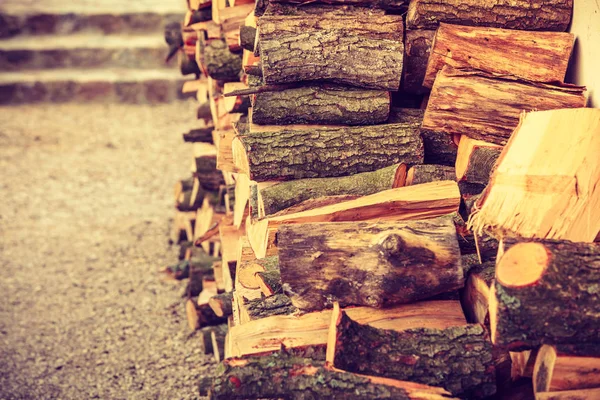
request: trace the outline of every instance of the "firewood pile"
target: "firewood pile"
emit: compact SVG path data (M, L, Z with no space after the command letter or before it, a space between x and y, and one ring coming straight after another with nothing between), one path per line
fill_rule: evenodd
M566 32L572 14L572 0L509 2L498 0L322 0L215 0L207 2L188 0L189 11L170 52L179 56L182 73L196 75L183 89L198 94L198 128L182 135L193 146L192 177L175 184L176 213L171 240L181 244L180 262L168 270L176 278L188 278L186 310L190 326L219 364L214 378L201 381L200 392L214 399L261 399L265 398L402 399L483 398L600 399L600 243L594 243L600 229L600 111L586 107L586 88L564 82L575 36Z

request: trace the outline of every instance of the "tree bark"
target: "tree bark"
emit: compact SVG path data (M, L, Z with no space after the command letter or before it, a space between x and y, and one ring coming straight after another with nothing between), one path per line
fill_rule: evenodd
M216 327L211 332L211 340L214 358L217 363L221 362L225 357L225 344L227 332L228 331L227 324L223 324Z
M199 329L203 327L208 326L223 324L227 322L227 318L218 317L213 311L208 304L198 305L195 299L188 299L186 302L186 312L189 325L191 329Z
M213 143L212 133L215 128L200 128L191 130L187 133L183 134L183 138L184 142L190 142L194 143L196 142Z
M392 10L404 10L408 6L409 0L320 0L319 3L334 5L342 5L363 6L377 9ZM271 3L282 3L302 6L314 3L314 0L271 0Z
M419 29L415 30L406 30L405 46L402 87L402 91L417 94L423 94L428 93L430 89L423 86L423 82L425 75L430 54L433 40L435 34L435 30L426 30Z
M337 319L334 334L334 339L328 343L328 355L331 345L334 349L334 365L338 368L357 373L367 374L402 380L407 380L444 388L454 395L469 398L483 398L496 393L494 360L492 356L492 346L486 331L481 325L467 325L443 329L413 329L400 332L375 328L355 322L342 311Z
M369 88L388 90L398 90L402 71L403 47L403 21L401 15L386 15L381 11L345 6L308 6L297 8L292 6L271 4L265 15L259 19L259 39L264 81L268 84L318 80Z
M224 40L213 40L204 46L203 57L203 62L208 76L216 80L228 82L235 81L239 81L240 73L242 66L242 59L240 55L231 53L227 44Z
M407 174L406 181L406 186L414 185L431 182L438 181L450 180L454 181L456 177L455 169L449 166L425 164L417 165L410 168Z
M252 122L257 124L270 125L305 124L346 125L371 125L387 121L390 107L390 96L388 92L383 91L360 89L331 85L311 85L275 92L267 92L259 93L254 96L252 112Z
M239 38L240 42L240 46L247 51L254 52L257 32L256 27L244 25L240 25L240 33Z
M419 28L436 29L440 22L472 26L484 26L524 30L565 31L570 23L573 4L573 0L541 0L517 2L510 2L506 0L413 0L410 4L406 20L407 28L412 29Z
M269 271L257 272L256 275L262 293L266 296L271 296L282 292L282 285L280 271L279 270L275 271Z
M217 161L216 156L203 156L195 158L195 164L196 168L195 175L199 180L202 188L209 191L218 191L221 185L225 184L224 178L222 172L216 168Z
M232 292L225 292L212 297L209 301L209 305L215 314L219 317L229 317L232 313Z
M278 271L279 269L278 265L279 261L278 256L272 256L255 259L241 263L236 274L236 283L248 289L260 289L259 281L256 276L256 272L271 271Z
M455 224L457 236L461 253L463 255L475 254L479 253L483 262L495 260L498 252L498 240L491 236L485 233L475 239L475 235L468 228L466 223L460 214L453 214L453 220Z
M480 140L473 139L465 135L461 137L457 154L456 169L456 176L459 181L466 181L472 183L478 183L483 185L487 185L492 171L499 156L502 150L501 146L492 143L488 143Z
M467 275L466 283L461 295L461 302L468 322L473 323L479 323L489 327L488 300L491 285L494 278L495 270L495 261L489 261L482 264L477 264L471 267Z
M236 152L244 153L248 163L239 167L248 171L251 180L259 181L334 177L352 175L357 173L373 171L398 163L404 163L408 165L423 163L423 142L420 136L418 123L394 123L380 125L348 127L317 127L309 129L285 128L261 131L260 126L254 125L258 131L251 131L248 135L238 138L242 148L235 148L238 142L234 140L234 158Z
M180 54L178 58L179 62L180 71L183 76L193 74L199 77L200 71L198 65L194 59L190 59L186 54Z
M211 121L212 123L212 117L210 109L210 102L207 100L198 106L197 113L197 119L203 119L207 121Z
M600 244L549 240L535 242L521 242L507 249L497 264L496 279L490 299L490 324L493 342L498 345L507 347L514 350L533 348L542 344L581 344L598 342L600 338L600 326L598 322L597 311L600 307L598 283L600 279Z
M403 400L416 399L443 400L446 392L441 389L413 383L379 379L326 368L324 362L291 356L284 352L280 352L267 356L238 359L227 359L219 366L210 393L210 399L215 400L278 398L293 400L312 398L325 398L335 400L345 400L349 398L360 400L390 399Z
M459 134L501 145L505 144L518 124L521 111L560 109L585 107L586 99L584 94L585 88L572 85L555 86L539 83L529 82L506 76L499 78L483 72L462 70L457 70L445 65L435 80L423 120L422 128L452 134Z
M463 272L460 263L460 255L454 225L449 217L428 220L386 223L353 223L293 224L280 226L277 237L282 282L294 305L303 311L324 309L332 306L334 301L339 301L342 306L361 305L376 307L415 301L461 288L464 284Z
M259 190L257 185L252 187L250 198L250 212L253 218L258 219L272 215L312 199L343 195L360 196L368 195L392 188L403 186L406 174L406 167L402 164L397 164L371 172L365 172L344 177L302 179L279 183Z
M296 307L294 307L289 297L283 294L275 294L275 295L259 299L249 300L245 305L246 310L250 320L255 320L277 315L288 315L296 313L298 311Z

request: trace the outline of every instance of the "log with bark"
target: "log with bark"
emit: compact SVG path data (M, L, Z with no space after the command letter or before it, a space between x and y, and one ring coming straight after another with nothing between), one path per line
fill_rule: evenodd
M423 81L425 77L427 67L430 56L433 39L436 31L430 30L416 29L418 30L407 30L405 41L403 75L401 87L403 92L418 94L424 94L429 92L429 88L423 86Z
M403 53L403 21L401 15L385 15L383 11L349 6L318 6L308 5L300 8L279 4L271 4L265 14L258 20L260 50L264 81L268 84L318 80L369 88L388 90L398 90L401 78Z
M489 327L488 306L488 300L490 291L490 287L494 278L495 270L495 261L489 261L482 264L477 264L468 270L466 282L461 294L461 302L468 322L473 323L479 323Z
M365 172L344 177L330 178L315 178L295 180L279 183L262 188L259 184L252 186L250 192L250 213L254 219L258 219L276 214L292 207L312 202L311 206L317 207L324 202L315 201L320 198L324 201L340 196L353 196L358 197L373 194L385 190L404 186L406 174L406 166L402 164L397 164L371 172Z
M309 4L320 3L334 5L348 5L369 7L377 9L378 8L391 11L398 10L403 10L408 6L409 0L320 0L316 1L310 0L271 0L272 3L283 3L301 6Z
M206 326L217 325L222 324L227 322L227 319L222 317L218 317L210 307L208 304L203 304L199 305L193 298L187 300L185 306L188 324L191 330L196 330Z
M190 178L186 179L177 181L174 187L174 197L177 202L182 192L188 191L192 190L194 179L193 178Z
M259 272L272 271L278 271L279 269L278 265L279 261L278 256L264 257L266 258L255 259L241 263L236 272L236 284L240 285L248 289L260 289L260 282L255 275Z
M495 260L498 252L499 244L497 239L487 234L485 234L476 237L474 233L468 229L467 224L461 215L455 212L452 216L455 224L457 236L461 253L463 255L477 254L482 262L493 261Z
M264 271L256 273L256 278L258 282L261 291L263 295L267 296L271 296L278 293L282 293L282 286L281 277L279 269L273 271Z
M342 126L322 126L292 125L283 127L251 125L247 134L236 138L231 145L236 166L253 180L258 182L270 180L287 180L307 178L319 178L343 176L372 171L399 163L410 165L423 163L423 143L419 131L419 124L416 120L408 123L391 123L378 125L346 127Z
M197 77L200 76L200 70L195 60L190 58L184 53L179 53L178 60L179 64L179 68L182 75L186 76L187 75L193 74Z
M196 115L198 120L203 120L208 124L209 122L212 123L212 117L210 109L210 105L209 101L205 99L198 107Z
M215 400L279 398L289 399L317 398L325 398L334 400L357 399L371 400L378 399L410 400L414 399L443 400L447 392L442 389L413 383L354 374L330 368L324 362L290 355L283 351L268 356L239 359L235 358L224 360L218 368L210 392L210 399Z
M452 134L459 134L501 145L505 144L517 125L522 111L585 107L586 102L585 87L564 84L559 86L526 81L506 75L502 76L490 74L480 71L455 69L446 65L438 74L432 89L423 120L422 128Z
M385 122L388 118L390 107L390 95L386 91L362 89L333 85L318 85L314 84L285 90L259 93L255 94L252 104L252 122L256 124L267 125L306 124L341 125L371 125Z
M244 49L249 51L254 52L255 48L255 43L257 34L257 30L255 26L240 25L240 35L239 39L240 41L240 46Z
M327 360L336 367L353 372L416 382L444 388L454 395L469 398L483 398L495 394L496 390L494 361L492 355L492 347L486 330L479 324L458 326L441 330L424 328L407 330L402 332L377 328L361 324L353 320L336 306L333 312L327 347Z
M423 28L428 29L436 29L441 22L445 22L459 25L478 26L484 26L524 30L565 31L571 19L573 0L541 0L533 2L510 2L505 0L411 0L406 18L407 29Z
M215 314L219 317L227 317L232 314L232 292L226 292L224 293L218 294L214 296L210 299L208 303L211 308Z
M208 76L216 80L229 82L232 81L239 81L240 73L242 67L241 56L230 51L226 41L222 40L211 40L210 42L204 45L203 53L203 65L205 66Z
M515 236L539 238L564 239L578 241L593 241L600 229L600 185L595 184L600 180L600 137L597 133L600 129L600 109L583 108L572 110L557 110L524 114L518 128L498 159L487 189L477 201L478 212L471 218L472 229L479 234L489 232L497 236Z
M542 32L520 31L507 29L472 27L446 24L442 23L436 32L423 83L425 87L431 88L438 73L445 64L457 68L470 68L500 75L512 75L530 81L551 83L556 82L563 82L574 42L574 34L562 32Z
M456 182L443 181L387 190L375 194L295 213L285 214L255 221L248 218L246 224L247 235L256 256L260 258L265 257L268 251L276 250L275 242L277 231L283 225L293 224L323 222L374 221L392 221L424 219L437 217L458 211L460 196Z
M428 164L422 164L420 165L415 165L408 170L406 178L406 186L416 185L430 182L450 180L455 180L456 174L455 169L449 166Z
M217 156L202 156L200 157L196 157L194 167L195 167L194 174L198 179L202 188L209 191L218 191L221 185L225 184L222 172L217 169Z
M242 357L254 354L264 354L279 350L283 346L288 349L297 349L298 353L311 351L325 358L325 348L333 310L329 309L300 315L281 315L269 317L260 320L250 321L245 324L232 327L230 331L230 356L235 357ZM375 309L367 307L356 307L345 309L349 316L358 322L383 329L391 329L399 331L416 328L430 328L443 329L454 326L463 326L466 322L459 301L453 300L426 301L396 306L384 309Z
M600 398L600 388L594 388L592 389L583 389L562 391L552 392L541 392L536 394L535 397L536 400L595 400Z
M244 310L248 315L248 321L257 320L276 315L290 315L296 313L298 310L291 302L290 298L283 294L276 294L274 295L249 301L244 304L245 310Z
M496 269L496 280L489 298L490 325L492 340L495 344L517 350L533 348L542 344L567 344L592 343L600 341L600 329L597 312L600 306L600 299L598 295L598 282L600 278L600 244L550 240L543 241L520 242L507 249L499 260Z
M225 344L227 332L228 331L227 324L223 324L218 326L211 331L211 341L214 359L218 363L222 361L225 357Z
M303 311L324 309L332 306L338 300L342 306L361 305L376 307L415 301L458 289L464 286L464 279L454 225L449 216L436 219L404 222L376 222L321 224L294 224L281 226L277 235L281 276L285 291L290 297L294 305Z
M212 133L214 129L211 127L207 128L201 128L193 129L188 132L183 134L183 138L184 142L189 142L194 143L196 142L213 143Z
M466 181L472 183L477 183L487 185L490 175L501 152L503 146L471 138L464 134L460 139L457 155L456 164L456 179L459 181Z

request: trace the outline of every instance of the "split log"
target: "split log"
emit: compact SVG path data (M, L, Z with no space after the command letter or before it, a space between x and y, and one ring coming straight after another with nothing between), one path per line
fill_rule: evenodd
M479 210L471 219L473 230L479 234L487 232L500 236L514 236L573 240L578 241L593 241L600 228L600 185L595 184L600 180L600 137L597 133L600 129L600 110L587 108L572 110L557 110L524 114L518 128L498 159L487 189L477 202Z
M191 130L187 133L183 134L183 138L184 142L192 142L192 143L196 142L213 143L212 135L213 129L212 127L210 128L200 128Z
M210 307L213 311L218 317L227 317L232 314L232 292L226 292L224 293L218 294L210 299L208 303Z
M199 181L202 188L209 191L218 191L221 185L225 184L222 172L216 168L217 163L216 156L202 156L195 158L195 168L194 172Z
M533 2L511 2L504 0L411 0L405 22L408 29L422 28L427 29L436 29L441 22L471 26L484 26L524 30L561 31L565 31L570 23L573 5L573 0L541 0Z
M562 32L542 32L520 31L506 29L471 27L446 24L442 23L436 32L434 41L423 82L424 87L431 88L438 73L444 65L449 65L455 68L470 68L500 75L512 75L528 81L553 83L558 81L563 83L574 42L574 34Z
M447 328L443 330L435 329L413 329L400 332L372 327L355 322L343 311L336 307L332 314L332 325L327 346L327 360L336 367L352 372L403 380L443 387L454 395L469 398L484 398L496 393L494 361L492 355L492 347L485 329L478 324Z
M290 399L303 398L309 393L316 398L325 398L334 400L357 399L371 400L378 399L392 399L405 400L416 399L443 400L447 392L442 389L412 383L365 376L332 369L323 362L297 357L281 352L269 356L240 359L235 358L224 360L217 370L217 375L210 390L210 399L215 400L280 398Z
M275 294L275 295L259 299L249 300L245 305L245 312L247 312L249 320L257 320L276 315L288 315L296 313L298 310L292 303L289 297L283 294Z
M249 51L254 52L255 48L255 44L257 33L256 27L244 25L240 25L240 34L239 38L240 42L240 46L244 49Z
M332 306L338 300L342 306L361 305L376 307L415 301L461 288L464 284L464 279L454 225L448 216L438 219L404 222L341 223L329 224L297 224L281 226L277 235L281 276L285 291L290 297L294 305L303 311L324 309Z
M211 332L211 340L214 358L217 363L221 362L225 357L225 346L226 336L228 328L227 329L227 324L223 324L216 327Z
M573 344L598 342L600 338L600 326L598 322L597 311L600 306L600 300L597 293L600 276L600 245L593 243L578 243L563 241L548 240L539 242L520 242L504 252L496 267L496 281L492 288L489 301L490 324L492 340L495 344L516 350L533 348L541 344Z
M433 86L421 128L453 134L459 134L501 145L505 144L517 125L522 111L543 110L584 107L586 103L585 88L566 84L559 86L530 82L507 76L498 77L484 72L471 70L458 70L445 65L438 74Z
M218 317L213 311L208 304L199 305L194 299L188 299L185 306L188 324L191 330L196 330L206 326L217 325L228 322L226 318Z
M197 113L197 119L201 120L210 121L212 122L212 117L210 109L210 105L209 101L204 101L198 106Z
M490 291L490 287L494 278L495 270L495 261L489 261L482 264L477 264L468 271L466 282L461 294L461 302L468 322L473 323L479 323L489 327L488 304L488 300Z
M534 393L572 390L579 389L600 388L600 346L595 344L586 346L557 346L543 345L538 352L535 362L533 373L533 383Z
M271 296L282 292L282 285L280 271L276 270L277 271L264 271L256 273L256 278L258 282L261 291L263 295L267 296Z
M455 226L460 249L462 255L476 254L480 257L482 262L493 261L495 260L498 252L499 244L498 240L488 234L484 234L476 237L468 228L466 223L460 214L454 213L452 215Z
M355 199L300 212L280 215L255 221L248 218L246 225L247 234L253 250L258 258L265 257L268 251L276 251L275 238L279 227L288 224L313 223L317 222L380 221L389 221L412 220L433 218L456 212L460 203L460 196L455 182L444 181L387 190Z
M342 196L363 196L373 194L385 190L404 186L406 174L406 166L402 164L396 164L371 172L365 172L345 177L329 178L316 178L296 180L274 184L262 189L257 185L252 186L250 193L250 213L255 220L278 213L311 200ZM315 202L314 206L318 208L319 204Z
M320 0L316 2L312 0L271 0L272 3L283 3L304 6L304 5L318 3L334 5L342 5L363 6L376 9L393 10L403 10L408 6L409 0Z
M260 93L254 95L252 107L252 123L266 125L311 124L338 125L371 125L385 122L388 118L390 107L390 96L388 92L331 85L311 85L286 90Z
M398 90L401 78L403 53L403 21L401 15L385 15L383 11L347 6L307 6L299 8L278 4L271 4L266 14L259 19L259 40L264 82L269 84L322 80L342 84L375 89Z
M418 29L416 30L407 30L405 41L403 75L401 87L403 92L418 94L424 94L429 92L428 88L423 86L423 81L425 77L427 67L430 56L433 39L436 32L435 30L426 30Z
M205 44L203 52L203 65L205 66L208 76L216 80L223 81L239 81L240 73L242 66L240 55L232 53L224 40L212 40L207 44Z
M430 182L450 180L455 180L456 173L453 167L440 165L423 164L419 165L415 165L409 169L406 178L406 186L416 185Z
M236 272L236 283L248 289L260 289L260 283L256 276L256 273L267 271L276 271L279 269L278 265L279 261L278 256L271 256L241 263Z
M464 135L460 139L457 155L456 164L456 179L459 181L466 181L472 183L477 183L487 185L490 175L501 152L503 146L474 139Z
M300 315L279 315L249 322L245 324L232 327L230 331L230 356L235 357L242 357L254 354L265 354L279 350L283 345L287 350L296 349L298 353L311 351L315 355L322 355L325 360L325 349L333 310L329 309ZM430 328L443 329L454 326L463 326L466 322L459 301L451 300L443 301L426 301L396 306L384 309L375 309L367 307L353 307L345 310L351 318L360 323L383 329L390 329L399 331L417 328Z
M423 142L420 135L418 123L412 122L353 127L292 125L284 127L251 125L247 135L234 139L232 146L233 155L237 167L249 175L250 179L258 182L270 180L287 180L307 178L320 178L352 175L357 173L373 171L398 163L404 163L408 165L423 163Z
M554 392L542 392L535 395L535 400L595 400L600 398L600 388L596 388L592 389L587 389L573 390Z

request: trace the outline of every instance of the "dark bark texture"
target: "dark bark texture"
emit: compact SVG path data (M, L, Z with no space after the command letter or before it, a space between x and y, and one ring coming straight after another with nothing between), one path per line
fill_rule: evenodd
M415 382L443 387L454 395L469 398L483 398L496 393L494 360L492 356L492 346L486 331L480 324L453 327L441 330L428 328L412 329L400 332L375 328L355 322L343 312L337 325L334 366L352 372Z
M196 176L199 180L202 188L209 191L218 191L221 185L225 184L224 178L222 172L216 168L216 156L204 156L195 158L196 166Z
M261 288L264 286L268 293L268 294L263 289L263 294L268 295L277 294L282 292L282 285L280 271L279 270L275 271L271 271L257 272L256 274L258 279L262 281Z
M200 72L198 65L194 59L190 59L187 55L181 55L179 58L179 65L181 74L184 76L192 74L199 76Z
M468 166L461 180L462 180L472 183L477 183L487 185L492 171L499 156L502 150L500 147L482 147L476 146L470 156Z
M334 5L348 5L369 7L374 8L378 8L386 10L404 10L408 6L409 0L320 0L316 2L318 3ZM311 0L271 0L272 3L283 3L297 5L315 4L315 1Z
M284 180L343 176L372 171L402 162L411 165L423 163L423 142L420 135L418 123L395 123L382 125L347 127L320 127L308 130L285 129L275 132L255 132L240 138L247 152L250 171L250 178L255 181Z
M209 301L209 304L217 316L222 317L227 317L232 314L232 292L225 292L212 297Z
M429 220L386 223L341 223L293 224L280 226L277 236L281 276L285 291L290 297L294 305L303 310L319 310L331 307L338 300L341 306L360 305L375 307L411 302L458 289L464 285L463 271L460 265L460 255L454 225L448 216Z
M240 55L231 53L227 44L224 40L213 40L205 46L203 54L204 62L208 75L213 79L226 82L232 82L239 81L240 73L242 66L242 59Z
M255 27L243 25L240 25L240 44L242 48L249 51L254 52L255 43L257 31Z
M279 4L271 4L264 16L259 19L259 38L263 78L267 84L322 80L362 87L389 90L398 90L402 71L403 47L403 21L401 15L384 15L383 11L345 6L307 6L298 8Z
M208 100L207 100L199 106L197 110L197 119L207 119L212 121L212 117L210 109L210 104Z
M390 97L388 92L375 90L357 89L331 85L312 85L276 92L267 92L255 94L252 112L252 122L257 124L270 125L299 124L363 125L370 125L385 122L388 118L390 106Z
M246 309L251 320L260 319L276 315L287 315L292 314L298 311L296 307L292 303L289 297L283 294L275 294L275 295L253 300L249 300L245 305Z
M573 0L544 0L522 1L496 0L413 0L410 4L406 20L407 28L412 29L419 28L436 29L440 22L444 22L458 25L483 26L527 30L562 31L566 30L571 19Z
M212 134L213 128L200 128L196 129L192 129L187 133L183 134L183 138L184 142L196 142L213 143Z
M454 181L456 180L455 168L449 166L428 164L414 165L408 172L406 185L414 185L437 181L449 180Z
M417 94L424 94L429 92L429 89L422 86L425 75L433 38L435 34L435 30L406 30L404 62L402 85L402 91Z

